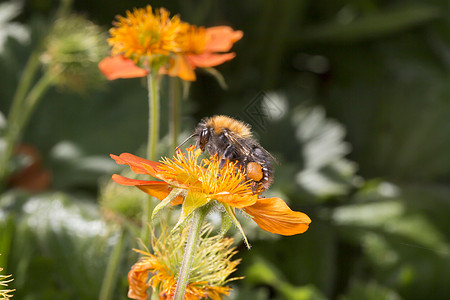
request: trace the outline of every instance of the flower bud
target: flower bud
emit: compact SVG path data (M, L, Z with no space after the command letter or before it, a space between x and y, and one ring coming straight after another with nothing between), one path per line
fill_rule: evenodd
M41 60L46 72L52 73L56 85L77 91L82 92L97 86L103 81L103 77L97 67L99 61L108 54L108 46L106 42L107 34L98 26L79 15L72 15L63 19L56 20L51 29L45 43L45 50L41 56Z

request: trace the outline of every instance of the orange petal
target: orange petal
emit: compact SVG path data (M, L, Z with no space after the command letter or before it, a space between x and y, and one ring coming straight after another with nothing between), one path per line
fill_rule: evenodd
M225 203L233 207L241 209L245 207L248 207L254 205L257 201L257 196L252 194L252 195L243 196L239 195L231 194L224 192L222 193L211 195L210 199L211 198L218 200L217 201Z
M196 76L194 71L194 67L190 64L184 55L176 55L176 57L175 58L170 60L170 66L167 70L163 68L161 69L160 73L167 74L172 77L178 77L186 81L194 81L196 80Z
M115 56L107 57L100 61L98 65L101 72L105 75L108 80L112 80L120 78L133 78L142 77L146 76L148 72L144 69L138 67L132 60L121 55Z
M113 181L119 184L129 186L135 186L151 196L155 197L161 201L166 198L173 189L170 185L165 182L161 181L151 181L132 179L115 174L112 177ZM180 196L178 196L170 202L173 205L177 205L182 203L184 199Z
M234 53L216 54L212 53L201 53L203 54L195 55L189 55L188 54L187 59L192 66L199 67L211 67L219 65L234 58L237 55Z
M159 179L163 180L168 183L179 188L190 189L196 189L201 190L202 186L201 182L198 178L186 173L180 173L175 175L167 176L163 173L162 173L158 175Z
M147 299L147 289L149 288L148 281L148 273L152 270L152 266L149 262L145 261L141 261L133 265L131 269L128 274L129 288L128 293L128 297L131 299L143 300Z
M158 167L162 164L155 162L151 161L134 155L129 153L123 153L118 156L111 154L109 155L119 164L129 165L132 171L137 174L148 174L154 177L159 178L156 174Z
M252 216L253 220L257 223L260 228L269 232L288 236L305 232L308 228L311 221L307 215L301 212L292 211L282 199L275 197L273 198L259 198L255 204L251 206L243 208L243 210Z
M206 28L206 35L207 43L204 50L206 52L226 52L230 50L235 42L239 41L243 36L243 32L239 30L235 32L231 27L227 26L218 26Z

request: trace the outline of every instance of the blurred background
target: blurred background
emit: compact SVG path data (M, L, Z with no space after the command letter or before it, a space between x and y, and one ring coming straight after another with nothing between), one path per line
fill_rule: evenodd
M106 35L116 15L124 15L126 10L147 5L166 8L189 23L206 26L227 25L244 32L244 37L233 48L237 55L233 60L218 67L227 85L226 89L211 75L199 70L182 104L181 137L187 137L202 117L224 113L249 123L260 143L280 161L275 171L275 182L267 194L282 197L293 209L307 213L313 221L307 233L291 237L276 236L260 230L254 223L242 219L252 247L249 252L240 242L238 256L244 258L235 275L246 278L233 283L232 299L450 299L450 7L448 0L370 0L198 1L186 0L154 1L132 0L74 1L71 10L98 25ZM14 161L17 166L0 196L0 262L4 274L13 274L14 299L126 299L128 285L126 275L137 256L131 249L138 246L133 230L140 207L131 205L140 192L109 183L111 174L123 171L109 157L110 153L142 153L146 143L148 110L145 81L138 79L99 82L94 88L83 91L56 86L48 90L31 117ZM0 134L5 126L13 97L29 57L37 47L45 47L45 37L55 20L61 2L54 0L13 1L0 3ZM162 93L160 155L173 155L168 135L168 94ZM120 254L116 266L111 266L110 258Z

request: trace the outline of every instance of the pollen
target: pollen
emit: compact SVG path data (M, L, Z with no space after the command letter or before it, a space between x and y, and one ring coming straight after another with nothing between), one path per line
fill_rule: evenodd
M218 195L231 195L246 196L253 197L250 187L250 182L246 180L244 173L236 166L236 162L231 162L227 161L224 166L220 169L220 161L215 155L209 159L199 159L202 151L198 149L194 150L194 146L190 147L185 154L178 150L172 159L166 158L162 160L162 164L159 168L161 178L168 182L176 182L177 186L181 185L194 192L198 192L203 194L207 197L211 199Z
M226 193L243 196L247 195L248 196L252 195L250 188L250 182L246 181L245 176L240 169L236 167L236 162L231 162L227 161L221 169L219 168L220 160L216 157L211 160L203 177L202 178L202 192L206 194L215 194Z
M247 174L250 179L257 182L261 180L262 179L264 174L263 175L262 167L260 164L253 162L251 162L247 164Z
M177 151L175 156L171 159L165 157L162 161L162 164L160 168L160 174L161 178L167 182L176 182L179 187L180 185L193 189L198 188L202 185L200 178L204 175L204 170L201 164L198 163L199 157L201 155L201 151L194 151L193 146L185 153L180 152L182 151Z

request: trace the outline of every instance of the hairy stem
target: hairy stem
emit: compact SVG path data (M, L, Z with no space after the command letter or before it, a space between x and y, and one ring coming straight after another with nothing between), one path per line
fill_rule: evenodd
M180 102L181 98L180 87L180 79L176 77L172 77L174 78L170 78L170 125L169 123L170 134L172 141L172 149L174 150L178 145L179 128L180 120L179 122L180 116L180 107L181 103Z
M154 161L156 159L157 151L157 146L159 139L159 118L160 114L159 83L159 79L157 73L153 72L149 72L147 76L148 93L149 109L148 134L147 155L147 159ZM151 217L153 208L152 203L153 198L150 196L144 199L143 206L143 218L141 236L145 241L148 236L149 232L148 226L145 226Z
M208 213L210 208L207 206L203 206L194 211L192 217L189 231L184 254L179 274L176 288L174 298L174 300L182 300L184 296L185 291L188 281L190 273L191 266L193 259L202 224L205 218Z

